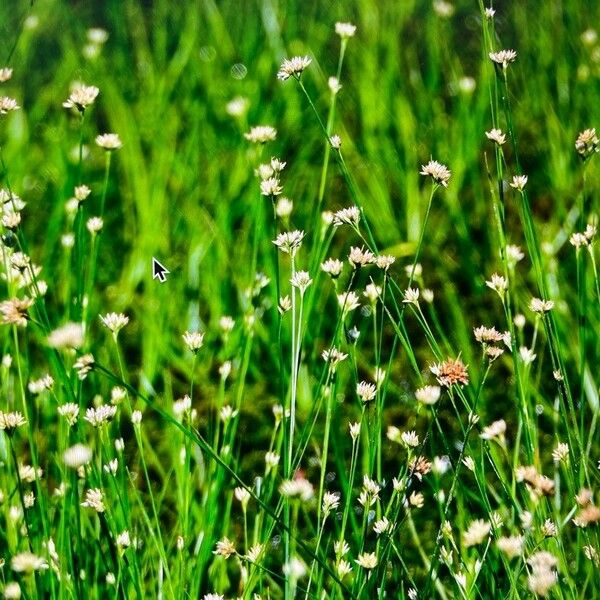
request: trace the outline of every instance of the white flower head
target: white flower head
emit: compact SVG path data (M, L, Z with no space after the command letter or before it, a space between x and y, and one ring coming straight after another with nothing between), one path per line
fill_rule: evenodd
M107 133L98 135L95 139L97 145L105 150L109 151L113 151L121 148L122 144L121 140L118 134L112 133Z
M62 104L66 108L76 108L79 112L83 113L87 107L94 103L99 93L99 89L94 86L89 86L81 84L77 84L73 88L67 100Z
M441 388L438 386L433 386L425 386L420 388L415 391L415 396L418 401L424 404L428 405L432 405L436 403L439 399L441 394Z
M249 132L245 133L244 136L247 140L253 143L262 144L276 139L277 133L276 129L271 126L259 125L251 128Z
M291 255L293 258L302 244L305 235L304 231L295 230L292 231L280 233L272 243L280 249L278 250Z
M68 448L63 454L63 460L66 466L70 468L77 469L89 463L92 458L92 450L88 447L81 444L76 444Z
M502 299L508 287L508 282L506 278L494 272L491 277L486 283L487 287L497 292Z
M285 81L291 77L299 78L305 69L311 64L312 60L309 56L297 56L290 59L285 59L281 65L276 77L281 81Z
M202 347L204 338L204 332L193 331L195 332L186 331L182 336L185 344L191 352L195 353Z
M510 186L519 191L523 192L528 180L528 175L517 175L513 177Z
M362 381L357 384L356 392L361 401L366 402L372 401L376 397L377 389L375 384L364 381Z
M360 220L360 209L356 206L352 206L347 208L342 209L335 212L333 218L333 223L334 227L338 227L344 224L350 225L357 228Z
M296 271L293 275L290 281L291 285L299 290L302 295L304 294L307 288L311 285L313 281L310 277L308 272L304 271Z
M105 327L107 327L112 333L116 335L129 321L129 317L121 313L116 313L112 312L100 317L100 319Z
M435 184L440 185L444 187L448 187L448 183L451 176L450 170L444 165L431 159L426 165L422 165L420 173L422 175L431 177Z
M494 128L489 131L485 132L487 138L495 143L499 146L505 144L506 140L506 135L499 129L494 129Z
M269 177L269 178L262 180L260 184L260 189L261 195L266 196L277 196L281 194L284 189L281 187L279 179L275 177Z
M343 39L347 39L354 36L356 32L356 26L350 23L346 22L336 22L335 27L335 33Z
M500 65L505 70L511 62L512 63L517 59L517 52L511 49L507 50L501 50L497 52L493 52L489 53L489 58L496 64Z

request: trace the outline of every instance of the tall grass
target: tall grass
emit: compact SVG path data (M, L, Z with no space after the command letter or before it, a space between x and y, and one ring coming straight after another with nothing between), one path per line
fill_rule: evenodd
M0 178L2 199L0 454L0 584L5 598L461 598L596 598L599 558L598 338L600 305L596 244L600 53L596 24L600 9L578 0L503 4L494 10L481 2L353 2L343 6L316 2L139 2L128 0L73 6L54 0L0 6L1 37L0 70ZM153 256L171 271L165 284L152 278Z

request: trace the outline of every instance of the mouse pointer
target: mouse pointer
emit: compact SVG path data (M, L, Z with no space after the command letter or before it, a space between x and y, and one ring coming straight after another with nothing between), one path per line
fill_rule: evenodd
M153 256L152 261L152 265L153 279L158 279L163 284L166 280L166 275L170 273L168 269L155 258Z

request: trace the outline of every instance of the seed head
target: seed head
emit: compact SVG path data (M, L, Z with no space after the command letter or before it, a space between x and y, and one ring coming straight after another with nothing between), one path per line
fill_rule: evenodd
M23 426L27 422L21 413L17 411L5 413L0 411L0 430L4 430L8 435L12 435L13 432L19 427Z
M287 294L286 296L280 297L279 301L278 310L282 315L290 311L292 307L292 303L290 298Z
M571 235L569 239L570 243L578 250L582 247L585 247L589 245L589 241L585 234L576 232Z
M541 314L548 312L554 307L554 301L550 300L544 300L537 298L532 298L530 302L530 306L529 306L532 311L536 313Z
M261 125L252 127L249 132L245 133L244 136L247 140L253 143L258 143L263 144L270 141L275 141L277 134L277 132L274 127Z
M477 342L484 344L501 342L504 338L504 334L499 332L493 327L489 328L484 326L479 327L474 329L474 335Z
M590 525L596 524L600 522L600 508L593 504L589 504L581 509L573 520L573 522L577 527L584 528Z
M337 298L339 306L344 314L354 310L360 306L360 303L357 294L353 291L349 291L349 292L338 294Z
M0 69L0 83L4 83L8 81L12 78L13 70L12 68L5 67Z
M517 56L516 51L510 49L508 50L501 50L497 52L493 52L489 53L489 58L496 64L500 65L503 69L507 69L508 65L516 60Z
M409 497L409 504L412 506L416 508L421 508L424 506L425 500L424 495L420 492L412 492Z
M202 347L204 338L204 332L192 332L186 331L182 337L185 344L191 352L196 353Z
M70 95L67 100L63 103L63 107L68 108L76 108L81 113L83 113L87 107L93 104L99 94L99 90L96 86L77 85L72 90Z
M579 134L575 143L575 147L576 151L584 160L590 157L594 154L600 151L600 141L596 133L595 127L583 131Z
M105 327L107 327L114 335L118 334L121 329L129 323L129 317L121 313L116 313L112 312L100 317L100 319Z
M503 145L506 141L506 137L500 129L492 129L486 132L485 134L487 138L495 143L499 146Z
M98 513L103 513L106 509L104 502L104 496L102 490L98 488L94 488L86 490L86 497L85 501L81 505L81 506L94 509Z
M33 304L33 300L26 297L24 298L15 298L1 302L0 307L1 323L15 325L21 327L26 327L29 319L27 311Z
M510 559L521 555L523 551L524 545L524 540L522 536L513 536L509 537L503 537L499 538L496 544L499 550L505 554Z
M554 493L555 485L554 481L538 472L536 468L530 465L531 466L521 466L516 469L515 474L516 480L519 482L525 482L532 493L539 497L543 495L551 495Z
M568 444L564 443L559 443L553 451L552 455L554 462L560 463L567 460L569 456L569 448Z
M390 255L380 255L375 257L375 262L376 266L384 271L388 271L391 266L396 260L394 256Z
M366 381L362 381L357 384L356 392L361 401L366 402L372 401L376 397L377 389L375 385Z
M506 423L502 418L492 423L491 425L484 427L480 436L482 439L489 440L497 439L502 440L504 439L504 435L506 431Z
M247 112L249 108L250 104L249 100L244 97L239 96L234 98L226 104L226 113L235 118L239 118L244 116Z
M382 293L382 287L378 286L373 283L368 283L363 293L363 295L372 303L370 304L375 304L380 297Z
M352 206L347 208L341 209L334 213L333 222L334 227L338 227L344 224L347 224L357 228L360 220L360 209L356 206Z
M279 197L276 204L275 211L277 216L282 219L286 219L290 216L293 209L293 201L286 197Z
M321 264L321 270L330 275L334 279L338 278L342 271L344 263L337 259L330 258Z
M20 225L21 221L21 214L18 212L10 211L3 215L2 216L1 222L4 227L11 230L15 230Z
M419 288L407 288L404 294L404 298L403 298L402 302L408 304L412 304L418 307L419 301Z
M471 522L468 528L463 535L463 542L466 548L468 547L480 544L486 540L491 530L491 524L487 521L480 519L478 519Z
M392 526L389 520L385 516L379 520L374 523L373 529L376 534L380 535L392 529Z
M556 525L551 519L546 519L544 523L540 529L541 532L544 537L556 537L558 532Z
M75 186L74 192L74 196L77 201L80 202L84 201L89 196L91 192L90 188L86 185Z
M348 355L340 351L337 348L333 347L323 351L321 356L325 362L330 364L333 371L334 371L339 363L347 359Z
M312 485L308 480L301 476L294 479L286 480L283 481L279 488L281 495L286 497L299 499L306 503L314 497L314 489Z
M242 487L236 487L234 490L234 495L236 499L240 502L245 509L251 497L250 492L246 488Z
M307 288L311 285L313 281L310 277L308 272L304 271L296 271L293 275L290 282L293 287L298 288L302 296L304 294Z
M441 393L441 388L438 386L425 386L420 388L415 391L415 396L418 401L424 404L429 405L433 405L439 400Z
M554 570L558 562L555 556L545 551L539 551L532 555L527 561L531 568L531 573L528 577L528 588L534 594L545 598L550 592L551 588L556 584L558 580L556 571Z
M375 257L373 253L363 247L360 248L356 247L351 247L348 259L349 262L353 268L359 268L375 262Z
M254 544L250 549L247 554L247 558L250 562L257 563L261 559L264 552L264 544Z
M16 582L8 582L4 587L3 593L5 600L19 600L22 596L20 585Z
M306 56L299 56L289 59L285 59L281 65L276 77L281 81L285 81L291 77L299 78L304 70L310 65L312 61L310 57Z
M346 22L336 22L335 27L335 33L343 39L347 39L354 36L356 32L356 26L350 23Z
M261 195L266 196L276 196L281 194L283 190L278 179L274 177L270 177L261 181L260 186Z
M104 223L102 217L92 217L86 221L86 227L91 234L94 235L98 233L103 227Z
M81 444L76 444L63 452L63 460L66 466L70 468L77 469L89 463L92 457L92 450L88 447Z
M454 385L467 385L469 382L469 378L467 368L459 358L455 359L449 358L445 361L431 366L430 371L436 376L438 383L442 386L449 388Z
M365 569L369 570L373 569L377 566L378 562L377 557L375 553L364 553L360 554L355 562L360 566Z
M328 78L328 86L332 94L335 95L341 90L342 86L338 78L333 76Z
M392 442L400 444L401 442L401 432L399 428L395 426L388 426L386 434L387 438Z
M73 426L77 421L79 413L79 406L74 403L67 403L58 407L58 413L65 418L69 426Z
M104 134L98 135L95 139L96 144L100 147L108 151L113 151L122 148L122 143L118 134L112 133L106 133Z
M346 576L352 571L352 567L350 563L344 559L341 559L337 564L336 570L339 578L342 579Z
M517 175L513 177L510 186L517 190L521 192L523 191L527 183L528 179L528 175Z
M272 452L267 452L265 455L265 463L267 467L269 470L273 469L277 467L280 461L280 455L276 453L271 451Z
M5 115L9 113L19 109L20 107L15 99L9 97L3 96L5 97L0 97L0 116Z
M527 365L531 364L535 359L537 355L533 351L533 350L522 345L519 349L519 354L524 364Z
M340 501L340 495L337 493L333 493L326 491L323 496L322 510L326 518L331 512L339 507Z
M131 537L128 530L125 530L118 534L115 541L117 546L122 550L130 547L132 542Z
M517 262L521 261L525 256L520 247L515 245L506 245L506 255L508 263L510 268L514 268Z
M305 235L304 231L296 230L288 232L280 233L272 243L276 246L283 252L289 254L293 257L295 256L297 251L301 246Z
M454 6L450 3L443 0L435 0L433 4L434 10L439 17L444 18L450 18L454 13Z
M491 289L497 292L500 297L503 298L507 288L508 288L508 283L505 277L501 276L496 273L492 274L492 275L490 280L486 281L486 285Z
M84 419L90 423L93 427L102 427L112 420L116 414L117 406L112 405L103 404L95 408L93 407L87 409Z
M444 187L448 187L448 182L451 176L450 170L444 165L431 159L426 165L422 165L420 173L422 175L431 177L435 184L440 185Z
M13 571L18 572L30 573L34 571L46 570L49 566L45 559L30 552L22 552L13 556L11 560L11 567Z
M411 430L412 431L403 432L401 435L401 439L404 445L408 448L416 448L419 444L419 438L415 431Z

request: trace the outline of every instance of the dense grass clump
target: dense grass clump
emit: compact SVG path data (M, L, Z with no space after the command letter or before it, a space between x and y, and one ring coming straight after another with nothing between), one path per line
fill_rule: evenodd
M600 597L600 451L599 434L600 285L597 262L600 125L600 6L583 0L511 1L490 7L474 0L426 0L331 2L112 0L95 3L8 0L0 5L0 592L7 598L319 599L590 598ZM154 258L167 267L166 282L152 276Z

